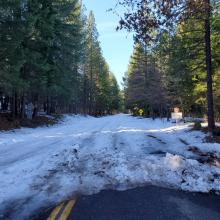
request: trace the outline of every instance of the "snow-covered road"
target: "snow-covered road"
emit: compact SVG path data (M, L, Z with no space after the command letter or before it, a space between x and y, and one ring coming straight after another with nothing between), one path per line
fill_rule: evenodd
M185 190L208 192L212 190L220 192L220 167L197 162L199 156L188 150L193 147L198 147L202 152L211 151L218 155L220 149L220 145L204 143L204 133L194 131L189 133L189 124L176 126L164 120L138 119L125 114L99 118L72 116L66 116L64 122L55 126L47 128L25 129L0 133L0 219L23 219L39 208L57 203L75 194L92 194L108 188L121 190L147 184L151 184L177 188Z

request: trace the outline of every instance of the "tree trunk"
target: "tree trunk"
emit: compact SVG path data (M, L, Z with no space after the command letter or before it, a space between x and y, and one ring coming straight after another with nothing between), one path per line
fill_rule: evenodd
M25 117L25 111L26 99L26 95L27 94L23 93L21 104L21 118L24 119Z
M47 96L47 102L46 107L47 105L47 110L46 111L48 115L52 112L50 112L51 108L51 105L49 104L51 104L49 96Z
M12 105L11 108L12 115L13 119L16 119L14 118L18 116L17 101L17 92L15 92L14 91L13 96L11 100Z
M204 0L205 2L206 11L205 26L205 48L206 62L207 80L207 93L208 111L208 128L210 132L214 132L213 131L215 127L214 111L213 94L213 88L212 69L212 62L211 43L211 34L210 21L211 11L210 4L210 0Z

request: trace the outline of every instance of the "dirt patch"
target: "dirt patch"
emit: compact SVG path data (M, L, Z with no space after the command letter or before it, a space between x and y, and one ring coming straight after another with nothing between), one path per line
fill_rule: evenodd
M11 114L5 113L4 114L0 114L0 130L8 130L15 129L20 127L20 123L19 119L11 119L13 118L9 115Z
M213 132L213 135L211 135L207 136L204 140L205 142L214 143L220 143L220 127L218 126L217 125ZM206 127L202 128L202 131L206 134L208 134L209 133L208 128L209 127Z
M184 145L189 146L189 143L183 139L179 138L180 142L182 142Z
M25 127L35 128L41 126L50 126L55 124L59 121L59 117L50 117L42 116L38 116L32 119L33 120L24 119L20 121L20 126Z
M155 136L151 135L147 135L147 136L156 140L162 144L166 145L164 144L167 144L162 140Z
M166 156L166 152L159 150L151 152L148 154L152 155L156 155L165 157Z
M207 136L206 138L205 136L204 142L211 143L220 143L220 136Z
M6 131L23 127L34 128L41 126L50 126L56 124L61 118L61 116L54 116L50 117L44 116L38 116L34 118L31 120L26 119L12 118L10 114L6 113L2 114L0 114L0 130Z
M220 167L220 154L216 152L202 152L199 148L194 146L190 146L188 149L188 151L190 151L197 155L198 157L197 161L198 160L201 163L205 164L205 163L210 165Z

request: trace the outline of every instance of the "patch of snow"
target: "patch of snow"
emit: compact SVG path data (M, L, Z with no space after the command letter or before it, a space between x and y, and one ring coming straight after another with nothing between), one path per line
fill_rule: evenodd
M53 205L70 197L74 194L92 194L108 188L120 190L150 184L171 187L184 190L198 192L220 191L220 167L200 163L196 159L196 155L188 150L191 145L203 151L214 151L220 154L220 145L202 142L206 134L196 131L189 132L191 124L180 124L176 126L166 120L138 119L125 114L118 115L99 118L66 115L62 123L48 128L22 129L11 132L0 132L0 212L3 218L8 215L13 219L26 219L35 211L44 206Z

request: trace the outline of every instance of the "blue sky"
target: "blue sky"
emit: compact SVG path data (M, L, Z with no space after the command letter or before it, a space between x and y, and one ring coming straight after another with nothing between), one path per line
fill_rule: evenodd
M110 67L110 69L116 77L119 83L121 82L128 65L130 57L133 47L133 39L131 34L129 34L125 31L117 31L115 30L119 21L119 17L111 12L107 12L107 10L114 7L117 1L115 0L83 0L83 2L86 7L88 13L91 9L94 12L96 20L97 27L99 34L99 38L103 52L105 58Z

